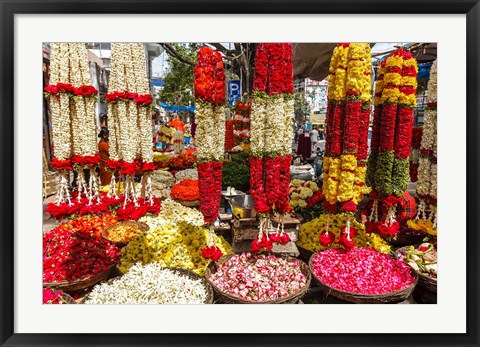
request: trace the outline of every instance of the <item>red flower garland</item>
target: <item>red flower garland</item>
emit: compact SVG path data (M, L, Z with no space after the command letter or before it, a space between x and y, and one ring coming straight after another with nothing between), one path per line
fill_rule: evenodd
M98 165L100 161L100 156L98 153L97 155L91 156L86 156L74 155L72 158L72 163L75 164L82 166L92 167Z
M198 61L194 70L195 79L194 81L195 97L207 102L209 102L214 105L220 105L225 103L225 76L221 53L208 47L203 47L198 50Z
M223 165L221 162L211 161L212 162L199 163L197 168L198 174L198 179L200 198L200 209L204 216L205 223L209 223L213 222L217 219L220 206L222 178L222 171Z
M265 191L263 176L263 158L255 157L251 156L250 159L250 194L251 194L255 204L255 209L257 213L268 213L272 210L267 203L267 199Z
M136 102L138 106L149 106L152 104L153 100L152 96L149 94L139 95L138 93L134 93L126 91L114 91L114 92L107 94L105 94L105 99L107 102L114 103L120 101L126 101L131 100Z
M72 171L72 163L70 159L60 160L55 157L54 157L50 163L57 171L65 170Z

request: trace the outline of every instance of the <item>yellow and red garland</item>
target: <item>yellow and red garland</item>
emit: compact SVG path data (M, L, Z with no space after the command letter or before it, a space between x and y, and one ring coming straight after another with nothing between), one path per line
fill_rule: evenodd
M357 208L357 204L369 190L365 184L367 151L368 151L368 130L371 105L371 53L369 43L340 43L334 50L329 69L328 86L327 131L324 164L324 171L323 190L325 197L324 208L329 214L343 213L347 214L346 223L337 242L348 248L354 247L355 244L353 240L357 233L355 229L351 227L351 220ZM329 216L325 229L320 235L320 242L324 247L335 242L335 235L329 231Z
M371 212L366 225L368 232L376 232L387 237L396 235L399 230L399 224L396 220L396 208L408 186L410 178L409 167L409 159L412 136L413 122L413 109L416 105L416 93L417 83L416 79L418 70L417 63L410 52L401 49L392 52L382 64L379 71L379 81L377 85L371 151L369 159L368 172L369 182L373 189L371 196L373 203Z

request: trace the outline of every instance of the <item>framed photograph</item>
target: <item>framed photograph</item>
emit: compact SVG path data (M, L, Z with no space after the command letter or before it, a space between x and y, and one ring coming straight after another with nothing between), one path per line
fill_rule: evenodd
M1 0L1 176L0 339L1 346L171 345L300 346L426 345L479 346L478 257L478 202L479 28L480 6L478 0L446 1L253 1L97 1L93 2Z

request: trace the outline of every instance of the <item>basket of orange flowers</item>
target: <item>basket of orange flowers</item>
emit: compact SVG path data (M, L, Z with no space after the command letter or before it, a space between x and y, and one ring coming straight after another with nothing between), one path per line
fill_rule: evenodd
M199 206L199 195L198 180L188 179L184 179L175 184L171 189L170 193L170 197L179 203L185 206L190 207Z

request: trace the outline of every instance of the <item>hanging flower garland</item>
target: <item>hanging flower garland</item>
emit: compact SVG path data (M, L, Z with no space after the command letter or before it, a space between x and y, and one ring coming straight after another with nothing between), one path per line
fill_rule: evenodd
M245 103L239 100L235 106L234 125L233 134L234 140L236 145L244 144L248 144L250 141L250 117L252 101Z
M369 44L364 43L338 44L333 53L329 69L329 83L328 94L326 152L324 160L324 171L323 190L326 200L323 205L328 214L326 221L325 228L321 233L319 239L323 247L337 242L347 248L355 247L354 238L357 234L357 229L352 228L353 216L357 208L357 203L363 199L364 194L369 191L365 183L366 177L366 163L368 148L368 132L371 97L371 54ZM330 226L331 215L338 212L337 203L341 203L341 210L345 215L345 224L336 242L336 235L329 230Z
M428 84L427 107L425 111L424 118L423 135L421 140L417 187L416 190L420 200L416 218L407 222L408 227L414 230L422 231L432 235L437 235L437 211L436 207L437 195L437 134L436 130L437 126L437 61L435 61L431 68Z
M411 53L402 49L392 52L379 72L383 74L383 81L377 85L377 95L381 92L381 112L374 112L374 123L372 139L372 156L369 160L369 180L375 192L372 196L374 200L372 209L366 228L371 232L375 231L385 236L393 236L397 234L400 226L396 219L396 208L408 186L410 177L409 168L410 145L412 139L413 117L413 109L416 104L416 93L417 83L416 78L418 70L417 64ZM379 217L380 204L382 202L385 215Z
M49 210L54 210L63 215L74 208L68 188L67 171L71 171L74 166L78 173L77 187L80 194L76 204L80 203L82 193L88 200L87 204L91 205L94 200L100 205L100 199L98 179L94 168L100 162L96 142L95 104L98 91L91 85L91 78L89 73L87 52L84 44L72 43L52 43L51 48L51 73L50 84L44 88L52 113L52 126L54 150L55 154L51 164L55 168L61 172L60 186L55 203L49 204ZM83 172L84 168L90 168L90 180L88 186L85 182Z
M218 218L221 196L222 173L225 138L225 75L221 53L207 47L203 47L198 50L198 60L194 70L195 76L194 84L196 103L196 121L197 125L196 132L197 153L198 167L197 165L200 197L200 210L204 216L204 221L209 224L210 234L206 249L202 252L202 256L214 260L221 252L216 244L213 229L213 222Z
M271 249L273 242L287 243L291 240L284 231L283 216L286 212L290 212L289 195L291 152L291 146L293 139L292 127L293 115L293 91L292 48L290 43L268 43L258 45L255 58L254 93L251 108L251 115L250 124L251 130L250 147L251 193L255 203L255 208L260 217L259 235L252 243L252 251L258 251L264 249ZM280 221L275 229L269 215L274 211L279 212L281 216Z
M124 203L120 213L131 203L135 209L140 207L140 201L147 204L154 205L155 201L152 191L150 172L154 170L151 131L152 121L150 116L153 100L149 92L149 85L146 70L146 61L143 43L131 43L127 44L113 43L112 48L112 68L109 87L109 93L105 95L107 106L111 116L110 136L111 160L107 161L106 166L112 170L119 170L120 174L125 176L125 191ZM138 172L143 172L140 192L136 189L133 176ZM115 176L113 174L108 196L117 198Z

